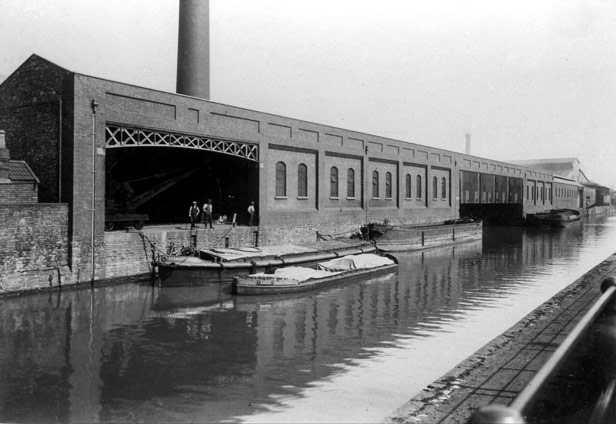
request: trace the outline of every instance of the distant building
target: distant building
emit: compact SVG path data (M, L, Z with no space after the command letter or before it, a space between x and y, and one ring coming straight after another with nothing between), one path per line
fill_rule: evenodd
M561 180L567 180L575 182L579 184L583 193L580 197L580 203L578 207L589 208L593 206L602 206L611 204L611 191L608 187L602 186L588 179L580 167L580 161L576 158L562 158L558 159L545 159L527 160L511 161L512 163L553 173L555 182Z
M512 163L532 168L548 171L553 174L580 183L589 182L582 170L580 168L580 161L576 158L558 158L556 159L546 159L524 160L519 160L509 161Z

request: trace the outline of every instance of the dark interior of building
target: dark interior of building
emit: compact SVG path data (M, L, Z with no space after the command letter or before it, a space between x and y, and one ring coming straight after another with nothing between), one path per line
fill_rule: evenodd
M149 146L107 149L106 154L106 219L121 214L147 214L149 224L165 224L186 223L188 219L188 210L193 201L197 202L200 209L207 200L211 198L213 205L213 218L217 221L222 215L226 222L233 221L233 214L237 214L236 222L240 225L247 225L249 217L247 211L250 202L254 200L258 218L258 164L238 157L212 152L192 149Z

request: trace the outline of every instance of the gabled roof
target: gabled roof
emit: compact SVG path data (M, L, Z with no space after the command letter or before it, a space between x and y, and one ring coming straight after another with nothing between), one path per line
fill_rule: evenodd
M17 160L8 160L9 179L13 182L19 182L40 183L39 179L38 179L34 173L25 161Z

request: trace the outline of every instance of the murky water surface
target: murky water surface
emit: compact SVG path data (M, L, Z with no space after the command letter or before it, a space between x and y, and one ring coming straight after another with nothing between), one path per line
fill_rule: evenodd
M301 295L274 298L230 296L224 286L164 288L132 284L0 300L0 422L378 422L426 386L616 250L616 218L609 217L558 231L497 227L485 228L483 241L413 253L399 254L399 274Z

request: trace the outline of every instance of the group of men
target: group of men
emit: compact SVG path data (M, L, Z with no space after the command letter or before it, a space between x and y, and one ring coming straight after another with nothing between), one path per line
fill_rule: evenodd
M213 209L212 200L208 199L206 203L203 206L203 210L202 221L207 229L208 223L211 230L213 228L212 221L212 217ZM191 223L191 229L195 228L198 222L200 211L196 201L193 201L192 205L190 206L188 215ZM249 206L247 211L249 215L249 226L254 226L254 213L255 215L254 201L252 201Z

